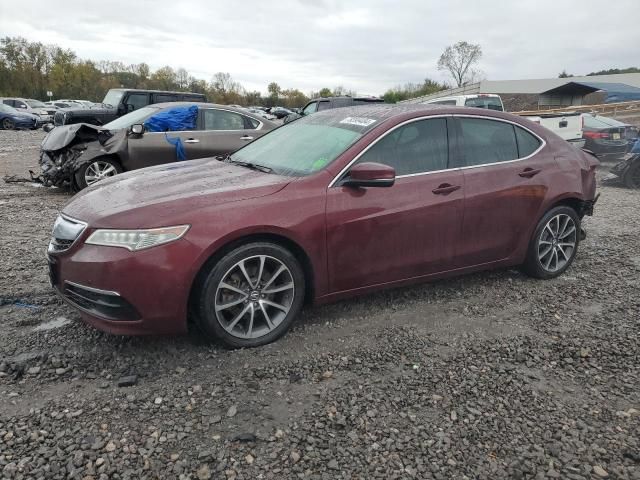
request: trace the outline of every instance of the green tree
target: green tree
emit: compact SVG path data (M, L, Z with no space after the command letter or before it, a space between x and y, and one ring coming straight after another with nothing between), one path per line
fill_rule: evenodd
M328 97L332 96L332 91L328 88L324 87L326 88L322 88L318 93L319 96L322 97Z

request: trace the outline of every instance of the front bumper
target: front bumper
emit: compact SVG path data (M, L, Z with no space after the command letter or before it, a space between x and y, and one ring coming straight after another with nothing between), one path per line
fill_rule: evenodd
M195 273L190 265L200 252L186 239L136 252L131 252L123 248L85 245L84 241L91 232L84 232L70 249L60 253L48 253L49 273L52 285L62 298L79 311L84 321L98 329L113 334L135 335L154 334L179 334L187 332L187 315L189 294Z

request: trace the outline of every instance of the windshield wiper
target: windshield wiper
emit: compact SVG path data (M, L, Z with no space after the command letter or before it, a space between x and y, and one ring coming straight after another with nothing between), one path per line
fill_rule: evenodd
M223 161L248 168L266 173L270 173L273 171L272 168L250 162L245 162L233 159L230 154L225 157L221 159ZM216 157L219 159L222 157Z

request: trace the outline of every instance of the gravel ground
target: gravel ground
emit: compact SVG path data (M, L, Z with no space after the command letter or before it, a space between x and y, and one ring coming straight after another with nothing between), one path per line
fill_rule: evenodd
M488 272L369 296L324 307L308 308L291 333L275 344L252 350L229 351L203 341L196 333L176 338L127 338L102 334L81 323L76 313L56 298L47 285L45 251L52 222L70 194L58 190L0 182L0 315L0 471L6 479L117 479L168 478L191 479L466 479L487 478L640 479L640 381L639 352L640 192L604 185L595 216L584 222L588 234L570 271L554 281L535 281L514 270ZM43 132L0 132L0 175L25 175L37 166L38 145Z

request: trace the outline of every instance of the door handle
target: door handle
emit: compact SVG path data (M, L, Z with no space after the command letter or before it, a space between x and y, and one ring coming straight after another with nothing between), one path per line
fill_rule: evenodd
M184 140L184 143L191 144L199 143L200 141L199 139L191 138Z
M255 137L246 135L239 138L242 140L249 141L255 139L253 138Z
M437 188L432 190L433 193L436 194L446 195L455 191L461 188L460 186L456 186L448 184L449 183L440 184Z
M521 177L527 178L531 178L541 172L541 169L535 169L528 167L518 174Z

